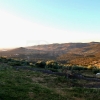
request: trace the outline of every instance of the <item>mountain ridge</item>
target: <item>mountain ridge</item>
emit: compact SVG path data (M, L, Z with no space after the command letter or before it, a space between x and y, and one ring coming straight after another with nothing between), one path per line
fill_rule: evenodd
M24 58L26 59L30 57L31 60L57 60L57 61L62 63L63 62L67 63L78 64L84 65L93 64L93 62L98 62L99 64L100 60L99 62L100 56L100 42L90 42L88 43L64 43L60 44L56 43L56 44L43 45L31 46L25 47L21 47L13 49L6 51L1 51L0 54L1 56L16 57L14 58L19 57L20 59L23 55L23 60Z

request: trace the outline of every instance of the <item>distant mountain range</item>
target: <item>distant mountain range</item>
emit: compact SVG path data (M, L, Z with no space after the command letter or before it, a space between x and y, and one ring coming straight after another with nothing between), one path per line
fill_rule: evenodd
M91 42L89 43L67 43L59 44L55 43L57 44L41 45L33 46L25 47L21 47L5 51L0 51L0 56L16 57L21 57L23 55L24 58L28 56L28 58L29 56L32 60L33 58L38 60L39 59L45 60L52 59L56 60L63 63L69 63L85 65L95 62L95 63L98 62L99 64L100 54L100 42Z

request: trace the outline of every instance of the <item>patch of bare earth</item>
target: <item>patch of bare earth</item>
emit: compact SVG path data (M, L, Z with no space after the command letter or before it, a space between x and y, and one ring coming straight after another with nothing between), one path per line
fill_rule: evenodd
M44 79L40 77L33 77L32 80L34 82L43 82Z

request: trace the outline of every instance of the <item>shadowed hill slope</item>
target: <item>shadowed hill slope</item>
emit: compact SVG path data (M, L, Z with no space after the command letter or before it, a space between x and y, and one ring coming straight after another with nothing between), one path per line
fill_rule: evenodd
M51 59L66 63L79 64L83 65L94 64L94 65L96 64L98 65L100 63L99 58L100 60L100 42L92 42L88 43L65 43L59 44L55 43L57 44L40 45L34 46L24 47L16 48L11 50L5 51L0 51L0 56L21 57L22 57L23 54L23 58L27 57L27 56L31 58L29 59L35 60L33 59L40 60L47 60ZM94 63L95 61L95 64Z

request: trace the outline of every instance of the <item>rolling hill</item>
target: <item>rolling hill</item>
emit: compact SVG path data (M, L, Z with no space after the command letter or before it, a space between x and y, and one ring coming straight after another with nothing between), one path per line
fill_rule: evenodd
M26 58L24 59L30 58L32 60L57 60L59 62L66 64L70 63L72 64L87 65L85 66L90 65L96 65L100 66L100 59L99 61L100 57L100 42L92 42L88 43L64 43L60 44L56 43L57 44L41 45L25 47L21 47L6 51L0 51L0 56L15 57Z

